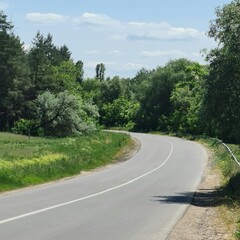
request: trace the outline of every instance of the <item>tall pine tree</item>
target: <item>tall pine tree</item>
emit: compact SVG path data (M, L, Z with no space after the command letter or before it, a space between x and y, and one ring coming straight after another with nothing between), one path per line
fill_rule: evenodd
M1 10L0 15L0 130L7 130L14 126L14 122L18 120L22 114L24 107L25 92L26 92L29 86L28 75L27 67L25 59L25 54L23 49L23 45L18 37L14 35L13 30L13 24L7 21L7 17Z

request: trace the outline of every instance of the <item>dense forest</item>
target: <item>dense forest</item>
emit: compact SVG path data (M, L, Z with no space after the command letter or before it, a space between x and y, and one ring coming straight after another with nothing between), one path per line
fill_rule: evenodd
M217 42L217 47L205 53L209 65L204 65L185 59L177 59L169 61L166 65L149 70L145 69L140 69L133 78L122 78L118 76L105 78L105 65L101 63L97 64L95 78L84 79L84 63L80 60L75 62L72 58L69 48L65 45L59 47L54 45L52 34L45 36L38 31L32 41L31 49L26 50L19 37L15 35L13 25L1 10L0 15L0 131L9 131L17 133L45 136L65 136L90 132L102 127L123 127L130 130L139 131L157 131L175 132L183 134L204 134L230 142L240 143L240 0L234 0L229 4L216 10L216 19L211 21L208 36Z

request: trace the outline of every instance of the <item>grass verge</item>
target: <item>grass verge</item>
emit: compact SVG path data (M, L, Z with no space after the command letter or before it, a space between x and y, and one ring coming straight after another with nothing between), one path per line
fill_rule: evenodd
M85 135L77 137L52 139L54 138L37 138L33 137L29 139L28 137L6 133L0 133L0 192L6 191L28 186L42 183L78 174L82 171L88 171L113 162L117 159L126 146L132 146L132 141L129 135L109 132L98 132L90 135Z
M215 166L220 170L222 177L222 183L221 187L217 190L218 194L215 196L217 197L216 202L218 203L220 214L228 228L233 234L236 239L240 239L240 166L236 163L227 150L223 145L214 139L208 138L200 138L199 141L210 149L213 154L213 161ZM240 159L240 145L228 144L228 145L239 161Z

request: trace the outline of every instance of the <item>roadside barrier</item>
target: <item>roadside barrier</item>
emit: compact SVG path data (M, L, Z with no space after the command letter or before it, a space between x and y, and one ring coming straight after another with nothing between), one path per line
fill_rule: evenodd
M227 144L226 144L222 141L218 139L216 140L221 143L228 151L231 155L234 160L239 166L240 168L240 163L236 157L233 153L232 151Z

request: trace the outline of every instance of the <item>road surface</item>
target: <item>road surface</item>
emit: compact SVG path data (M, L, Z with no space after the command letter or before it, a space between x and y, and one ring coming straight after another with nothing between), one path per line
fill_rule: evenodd
M7 240L125 240L161 240L165 239L173 227L186 210L193 194L199 183L208 157L206 151L199 145L189 141L171 137L136 133L130 134L141 141L141 149L130 159L100 171L80 176L67 180L4 194L0 194L0 240Z

